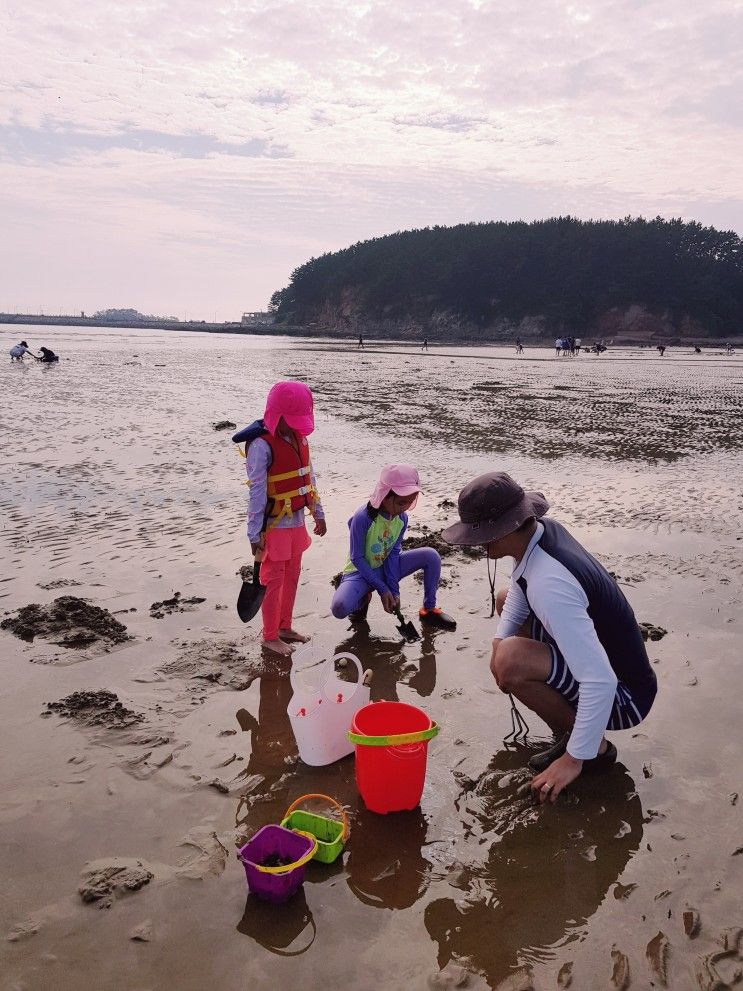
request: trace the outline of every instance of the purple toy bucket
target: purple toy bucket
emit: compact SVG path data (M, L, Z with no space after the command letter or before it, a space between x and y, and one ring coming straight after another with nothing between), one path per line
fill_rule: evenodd
M313 856L318 846L315 839L274 824L270 824L261 828L238 852L238 857L244 866L249 889L258 897L276 904L284 903L292 896L303 882L305 874L305 865ZM284 866L266 867L264 862L273 858L291 861Z

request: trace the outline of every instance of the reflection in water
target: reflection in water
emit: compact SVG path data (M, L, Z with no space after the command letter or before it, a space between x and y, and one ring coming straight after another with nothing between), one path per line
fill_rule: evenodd
M259 705L257 718L245 708L239 709L235 716L242 730L251 733L251 751L247 766L238 777L245 779L246 792L241 796L236 811L236 828L244 827L249 835L268 822L276 821L275 809L266 805L267 799L285 801L288 785L282 789L282 780L295 762L297 748L287 711L292 692L288 674L289 666L288 662L283 669L259 677ZM260 802L260 816L255 814L255 802Z
M292 690L289 678L289 663L285 669L259 677L259 706L257 720L245 709L238 710L236 717L243 731L251 731L251 753L246 773L251 774L259 773L269 777L278 777L286 771L287 759L297 755L296 743L287 712Z
M434 690L436 682L436 656L434 647L436 634L424 628L421 641L409 646L399 639L392 640L371 634L369 623L364 621L351 625L348 636L336 648L336 652L349 652L358 657L364 670L372 669L371 700L399 701L397 683L407 684L422 697L430 696ZM420 650L420 657L413 660L416 649Z
M493 984L504 978L515 964L549 957L548 948L585 923L594 914L612 883L618 879L642 839L643 823L641 803L629 774L620 764L600 778L584 780L573 794L552 807L536 807L528 794L518 794L527 778L517 768L514 755L500 752L480 781L464 790L457 804L466 828L487 858L459 864L448 880L461 891L460 897L435 899L425 908L425 925L433 940L438 943L438 960L442 968L453 958L467 960Z
M427 823L420 810L380 815L359 807L353 818L353 825L348 847L349 853L346 865L349 887L359 900L367 905L379 908L404 909L414 904L425 892L429 884L431 865L421 854L427 831Z
M247 897L243 916L237 926L237 931L252 938L269 951L280 956L297 956L307 951L315 940L316 928L312 912L307 904L303 887L288 901L279 907L261 900L251 893Z

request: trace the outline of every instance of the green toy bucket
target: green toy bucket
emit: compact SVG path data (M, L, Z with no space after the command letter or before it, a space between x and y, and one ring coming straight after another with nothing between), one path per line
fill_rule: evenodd
M341 853L349 833L346 812L339 803L329 796L321 794L308 794L296 799L290 806L281 823L282 827L312 835L317 841L317 848L313 859L328 864L333 863ZM341 821L298 808L299 805L309 799L321 799L335 806L341 813Z

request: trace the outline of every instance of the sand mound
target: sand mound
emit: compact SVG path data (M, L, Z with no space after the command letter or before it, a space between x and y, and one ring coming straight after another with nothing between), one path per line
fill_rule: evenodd
M102 860L91 862L82 873L82 882L77 890L84 902L99 902L99 907L110 907L115 899L129 892L137 891L152 880L154 875L140 860L123 858L112 858L108 860Z
M424 525L419 527L421 534L416 536L408 536L403 541L403 550L411 550L426 547L430 547L436 550L442 559L456 554L460 554L469 557L480 557L483 553L480 547L457 546L448 543L443 539L441 530L435 531Z
M179 656L165 664L160 670L164 674L185 679L209 682L224 688L239 691L248 688L256 678L265 673L264 666L261 662L251 661L235 643L225 641L203 640L184 645L185 649Z
M126 627L107 610L74 596L60 596L49 605L30 604L19 609L16 615L0 621L0 628L5 629L27 642L33 642L36 636L47 639L59 646L80 649L99 642L109 645L123 643L131 638Z
M104 690L96 691L78 691L56 702L46 702L48 712L57 712L60 716L77 720L89 726L104 726L110 728L125 728L143 721L144 716L126 708L114 693Z
M669 632L663 628L647 622L641 622L639 625L642 636L645 641L649 640L655 642L659 641Z
M163 616L175 613L190 612L193 606L200 604L207 600L203 597L196 597L183 598L180 592L176 591L172 597L168 599L152 603L150 607L150 615L154 618L163 618Z

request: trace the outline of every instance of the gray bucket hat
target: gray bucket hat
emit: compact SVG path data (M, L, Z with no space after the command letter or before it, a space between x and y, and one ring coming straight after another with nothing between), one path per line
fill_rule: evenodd
M484 545L493 540L499 539L516 530L529 519L542 517L549 508L549 504L542 493L525 490L505 472L488 472L469 482L459 493L458 506L460 521L443 530L442 537L447 542L456 545Z

